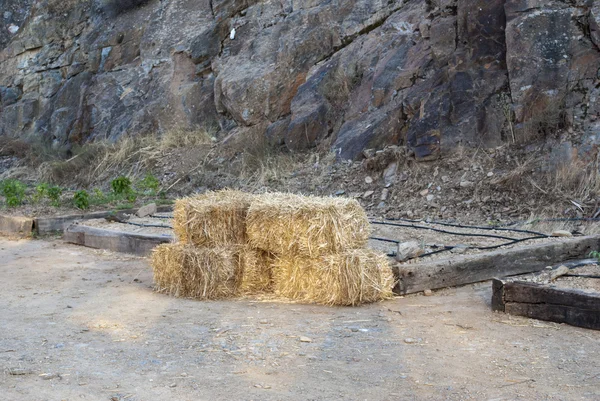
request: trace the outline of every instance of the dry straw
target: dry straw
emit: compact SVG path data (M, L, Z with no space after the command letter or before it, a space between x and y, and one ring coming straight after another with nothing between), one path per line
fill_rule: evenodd
M179 297L185 297L201 299L219 299L236 296L241 280L241 271L239 263L240 257L240 247L198 248L189 245L179 244L163 244L154 249L152 256L152 264L157 291Z
M318 303L328 305L357 305L391 298L394 281L393 274L386 256L371 250L363 249L358 249L340 253L325 255L314 258L308 258L295 255L284 255L277 259L274 265L274 287L277 295L303 302Z
M273 288L273 278L272 269L274 260L274 256L268 252L247 247L244 247L240 255L240 264L242 271L242 277L240 287L240 292L247 295L272 292Z
M177 200L174 211L174 231L181 243L187 243L199 246L214 246L239 245L247 243L246 228L246 218L248 209L253 198L251 194L233 190L224 190L216 192L209 192L204 194Z
M357 201L352 199L303 196L288 194L274 193L257 196L250 207L247 218L247 231L249 240L252 246L280 255L300 254L313 257L329 253L335 253L350 249L362 248L366 245L370 232L368 219L364 210Z

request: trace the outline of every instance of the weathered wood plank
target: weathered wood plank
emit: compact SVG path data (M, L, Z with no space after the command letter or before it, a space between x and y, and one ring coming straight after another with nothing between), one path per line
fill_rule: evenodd
M600 294L588 293L575 289L571 289L553 288L548 285L532 283L517 282L505 282L503 288L503 299L505 303L553 304L579 308L596 310L600 311Z
M506 280L495 279L493 282L492 309L505 312L510 314L559 323L565 323L575 326L600 330L600 294L590 293L575 289L553 288L548 284L543 284Z
M119 216L122 216L126 214L135 214L138 209L125 209L127 210L111 211L104 211L52 217L40 217L35 219L35 232L41 235L53 233L58 231L62 232L75 222L108 217L110 215L115 214ZM158 206L158 212L163 213L170 212L173 210L171 206Z
M522 316L540 320L562 323L584 328L600 330L600 310L592 310L562 305L544 304L518 303L505 303L505 312L514 315Z
M574 259L580 259L587 256L592 250L600 249L600 236L588 236L554 241L511 249L504 249L477 255L468 255L437 260L430 262L414 264L395 264L394 269L398 283L394 291L400 295L418 292L428 289L436 289L466 284L514 275L539 271L547 266Z
M12 216L0 215L0 233L2 234L24 236L28 236L32 234L34 225L34 220L30 218L19 216Z
M505 311L504 292L504 281L497 279L492 279L492 300L491 302L492 310L504 312Z
M67 242L98 249L103 249L143 256L149 255L153 248L160 244L174 241L173 237L164 235L160 236L139 234L102 229L77 225L72 225L66 229L63 239Z

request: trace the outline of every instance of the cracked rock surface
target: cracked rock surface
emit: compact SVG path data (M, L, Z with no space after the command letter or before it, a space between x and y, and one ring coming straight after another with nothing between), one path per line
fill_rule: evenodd
M429 160L456 146L496 146L509 142L529 142L556 128L578 132L582 148L595 146L600 128L600 10L597 2L586 0L403 0L334 0L153 0L118 14L104 12L108 0L54 0L22 1L6 0L0 8L0 135L20 136L39 135L56 147L66 147L93 138L116 138L125 134L199 126L219 129L219 136L244 135L257 130L294 151L329 145L341 159L360 159L363 149L395 144L409 147L418 160Z

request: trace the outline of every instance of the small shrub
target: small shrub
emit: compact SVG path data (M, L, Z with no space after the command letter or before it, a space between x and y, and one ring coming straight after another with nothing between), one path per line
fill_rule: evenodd
M35 187L35 191L33 195L32 199L34 203L38 203L42 201L47 196L49 188L49 185L45 183L41 183L43 184L40 184Z
M60 199L64 190L60 187L56 186L53 186L47 189L47 196L50 201L51 205L55 207L59 207L60 205Z
M125 176L121 176L111 181L111 187L113 191L116 195L128 195L131 191L132 193L131 184L131 180Z
M128 202L134 203L137 199L137 195L134 191L130 191L126 194L126 198Z
M9 179L2 182L0 188L1 192L5 199L7 206L11 207L15 207L19 206L23 203L25 196L26 185L21 182L13 179Z
M598 260L600 263L600 251L592 251L591 253L590 251L589 257L594 258Z
M84 190L79 190L74 194L73 201L74 205L79 209L84 210L88 209L90 205L90 197L88 192Z
M156 195L158 191L160 184L159 180L154 176L152 174L148 173L144 178L138 182L138 188L143 192L152 195Z

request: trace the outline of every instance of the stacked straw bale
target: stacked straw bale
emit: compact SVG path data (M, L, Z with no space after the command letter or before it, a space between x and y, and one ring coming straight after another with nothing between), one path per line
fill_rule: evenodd
M219 299L245 294L272 293L298 301L319 303L329 305L356 305L391 298L394 279L386 256L365 248L370 232L369 222L363 209L355 199L308 197L289 194L273 193L256 196L237 191L224 190L178 200L175 207L174 229L180 243L159 246L153 253L152 262L157 290L174 296L204 299Z
M304 302L311 302L329 305L357 305L391 298L394 278L386 256L371 250L363 249L356 249L343 252L323 255L313 258L294 255L283 256L276 260L274 267L274 286L277 295Z
M301 196L292 194L272 193L257 197L252 203L248 211L247 222L247 232L250 243L255 247L280 255L298 254L310 257L339 252L351 249L363 248L367 243L370 232L370 226L365 211L355 199L313 197L315 196Z
M253 198L251 194L233 190L225 190L214 192L208 192L204 194L177 200L174 209L174 231L180 242L192 244L196 246L214 246L239 245L247 243L246 226L247 213Z
M175 296L203 299L218 299L236 296L241 279L239 262L240 258L239 250L234 247L212 248L198 248L184 243L162 244L154 250L152 256L152 263L156 288L160 292Z

